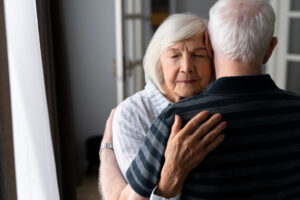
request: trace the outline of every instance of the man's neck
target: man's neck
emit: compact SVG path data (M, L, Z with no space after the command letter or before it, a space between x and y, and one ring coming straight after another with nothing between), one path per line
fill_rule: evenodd
M217 79L222 77L235 76L257 75L263 74L262 73L262 63L260 62L247 62L235 61L224 58L219 59L215 57L214 61L215 65L216 77Z

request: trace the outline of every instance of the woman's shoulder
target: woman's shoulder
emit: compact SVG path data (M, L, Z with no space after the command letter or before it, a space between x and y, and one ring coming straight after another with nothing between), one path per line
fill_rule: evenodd
M122 102L118 105L116 111L115 116L121 120L127 120L135 118L139 118L149 111L151 109L151 105L150 100L146 93L145 89L144 89L127 98Z
M150 80L146 85L144 89L127 98L121 103L117 107L117 109L115 113L116 119L115 121L119 121L119 123L123 123L134 122L145 128L151 125L152 123L163 109L168 106L169 102L167 100L154 85Z
M145 102L149 101L148 100L148 98L145 92L145 90L142 90L140 91L129 97L128 97L118 105L117 109L128 112L129 111L138 111L146 109ZM141 106L141 104L143 105L145 106Z
M154 117L149 110L151 110L151 105L144 90L142 90L127 98L122 102L118 105L114 115L113 124L113 129L118 133L116 134L126 135L139 132L140 134L145 135L148 129L152 122ZM134 134L134 137L137 137L137 134ZM129 132L127 134L123 132Z

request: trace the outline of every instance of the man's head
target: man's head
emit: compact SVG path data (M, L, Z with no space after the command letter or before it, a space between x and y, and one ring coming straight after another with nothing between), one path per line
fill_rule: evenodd
M266 62L270 55L274 47L273 41L276 45L277 39L275 42L273 37L275 20L275 14L273 9L269 3L263 0L218 0L218 2L211 8L209 13L210 17L208 25L209 32L213 49L217 56L236 61L249 62ZM270 52L268 51L272 48Z

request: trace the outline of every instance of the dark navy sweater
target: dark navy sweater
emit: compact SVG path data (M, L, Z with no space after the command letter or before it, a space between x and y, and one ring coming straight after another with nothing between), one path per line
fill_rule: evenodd
M171 127L174 121L174 114L180 115L185 123L202 110L209 110L212 114L221 113L228 126L224 132L226 136L221 145L207 156L203 162L191 172L185 182L181 197L183 199L300 199L300 97L292 93L279 89L268 75L224 77L215 81L201 94L181 101L170 106L161 113L148 132L144 144L139 150L137 156L133 161L126 174L128 182L137 193L145 197L149 197L152 191L157 184L164 161L164 154Z

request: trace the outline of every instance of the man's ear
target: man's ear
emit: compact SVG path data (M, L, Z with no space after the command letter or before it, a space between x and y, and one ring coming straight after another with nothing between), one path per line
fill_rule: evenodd
M273 37L271 41L270 45L267 51L265 57L264 55L263 64L267 63L267 62L271 56L273 52L273 51L276 46L278 42L278 41L277 37Z
M210 58L214 57L213 56L212 48L211 43L209 36L208 30L206 29L204 33L204 40L207 51Z

